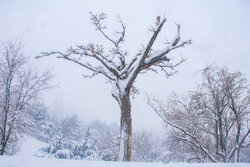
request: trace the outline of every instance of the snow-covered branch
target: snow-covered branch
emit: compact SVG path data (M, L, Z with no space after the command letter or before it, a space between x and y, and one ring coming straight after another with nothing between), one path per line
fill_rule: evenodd
M105 66L103 67L101 66L93 66L87 62L82 62L78 59L81 59L83 55L76 51L71 50L71 52L65 54L61 52L57 52L53 51L49 52L42 52L41 55L36 57L37 58L45 57L46 56L57 55L57 58L59 58L67 60L75 63L79 65L84 67L89 70L92 71L92 76L90 77L96 76L94 75L100 74L104 75L106 77L111 80L114 80L114 75L110 74L106 71L104 67L105 67L110 70L108 71L112 72L110 71L114 72L115 70L106 64L104 62L101 58L97 58L97 56L96 55L92 55L89 57L92 57L96 59L96 60L100 60L100 62ZM77 54L81 56L79 58L75 58L71 55L73 54ZM90 56L87 54L89 53L85 53L86 56Z
M151 66L157 64L161 62L167 61L168 63L169 59L166 57L165 57L169 52L178 48L183 47L187 44L191 44L191 42L193 41L189 40L182 42L179 45L180 37L180 26L178 23L177 28L177 34L176 36L171 43L166 46L167 47L159 51L157 51L153 54L147 57L147 58L144 63L144 66Z
M230 161L232 157L235 153L237 150L238 149L240 148L245 141L247 137L248 137L250 133L250 129L248 129L248 130L244 136L242 138L238 144L234 146L232 150L230 152L226 160L228 163Z
M104 23L104 21L106 18L106 14L102 13L98 14L93 14L91 11L91 20L93 25L95 25L97 31L101 32L102 35L115 46L111 50L113 55L117 55L118 58L120 62L120 66L116 66L119 71L125 67L125 57L127 53L122 51L120 45L121 44L125 41L124 40L126 33L126 27L119 15L118 18L118 23L120 23L121 27L121 31L116 31L114 35L117 38L115 39L113 38L105 32L105 29L107 29L107 27Z
M96 30L101 32L103 36L107 39L117 48L119 48L119 45L123 42L125 37L126 27L120 17L118 15L118 21L121 25L122 29L121 31L117 31L115 34L117 38L118 39L113 39L103 31L108 28L107 27L104 23L104 20L106 19L106 15L105 13L95 14L94 14L91 12L90 11L92 24L96 26Z
M163 68L170 68L172 69L182 63L185 59L183 59L178 63L174 65L167 65L163 63L168 62L171 60L165 56L171 51L184 46L187 44L191 44L191 40L185 41L179 44L180 38L180 26L178 23L177 28L177 34L173 41L163 49L152 54L152 48L158 35L166 21L166 17L161 21L160 22L160 17L158 15L157 20L156 27L151 30L153 30L153 34L145 48L142 52L133 59L132 59L127 68L127 74L131 75L128 82L128 85L131 85L134 81L137 75L143 70L148 69L153 66L160 67L160 69L164 71L168 76L170 74Z
M186 149L184 153L188 155L190 151L199 152L203 155L206 155L209 159L209 161L216 162L233 162L231 161L239 162L242 155L239 153L246 148L243 146L248 144L250 130L248 126L249 108L249 95L248 97L249 90L246 82L242 82L245 80L240 73L231 73L226 69L219 69L210 65L203 70L203 82L197 91L193 91L181 99L175 95L170 97L167 106L164 106L162 102L155 98L150 98L148 103L157 114L166 124L173 128L171 136L173 136L184 142L195 146L196 150Z
M174 123L173 123L167 118L166 113L162 107L162 105L160 101L154 98L148 99L148 104L163 121L172 127L178 130L179 130L185 134L185 137L175 136L176 137L193 145L199 149L201 149L209 158L212 162L217 162L216 160L210 153L205 146L204 146L202 141L200 141L199 137L195 136L194 134L190 133L188 129L185 129L185 127L180 126Z

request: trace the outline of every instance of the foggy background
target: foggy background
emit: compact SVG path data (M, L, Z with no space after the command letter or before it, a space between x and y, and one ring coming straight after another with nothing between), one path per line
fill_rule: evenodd
M106 45L104 38L96 31L94 26L90 24L90 12L97 13L103 12L107 14L106 23L111 33L120 28L117 22L117 14L127 26L126 36L124 46L130 55L134 56L141 47L141 43L146 45L151 36L149 28L154 25L157 16L165 16L167 21L154 48L161 48L162 44L173 37L176 33L175 23L181 24L181 40L192 39L193 43L170 53L169 57L176 61L183 57L187 59L184 63L177 67L178 73L167 79L163 73L149 73L139 76L135 84L139 88L140 94L131 99L132 105L132 123L134 129L145 129L157 132L162 132L162 122L146 103L146 93L165 99L174 91L180 94L195 89L201 80L199 70L203 68L209 63L214 63L221 67L228 67L232 72L241 71L249 81L250 75L249 61L250 45L250 1L246 0L216 0L203 1L197 0L177 0L173 1L167 0L107 0L103 1L99 0L45 0L41 1L35 0L0 0L0 42L22 40L24 53L31 57L32 65L41 71L52 66L52 72L55 76L52 82L53 85L59 85L55 88L44 92L43 98L51 114L62 118L68 115L77 114L81 120L87 122L97 119L110 123L120 123L120 110L117 103L111 95L111 87L102 76L87 79L82 77L87 71L83 68L73 63L51 57L37 60L33 58L44 51L65 51L68 47L80 44L96 43Z

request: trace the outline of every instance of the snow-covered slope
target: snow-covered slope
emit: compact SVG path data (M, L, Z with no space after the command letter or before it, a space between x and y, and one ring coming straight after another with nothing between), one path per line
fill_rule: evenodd
M24 141L19 152L18 151L17 155L26 156L35 156L40 148L47 146L47 144L36 139L32 137L25 137Z

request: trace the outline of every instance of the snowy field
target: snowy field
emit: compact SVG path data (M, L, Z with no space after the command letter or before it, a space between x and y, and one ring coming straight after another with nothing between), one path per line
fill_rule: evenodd
M44 158L40 158L29 156L2 156L4 157L0 157L0 166L3 167L250 167L250 162L249 164L245 163L235 164L214 164L210 163L202 164L197 164L177 163L171 163L167 164L159 163L150 163L128 162L117 162L97 161L93 161L73 160L51 159Z
M161 163L125 163L121 162L93 161L73 160L54 159L40 158L33 157L27 156L13 156L15 157L3 156L5 157L0 157L0 166L3 167L165 167L165 165Z
M45 144L32 138L27 138L25 142L23 144L20 152L15 156L0 156L0 167L250 167L250 163L228 164L219 163L221 164L208 163L204 164L170 163L168 164L158 163L152 163L130 162L119 162L97 161L92 161L74 160L56 159L40 158L36 157L37 151L37 150L45 145Z

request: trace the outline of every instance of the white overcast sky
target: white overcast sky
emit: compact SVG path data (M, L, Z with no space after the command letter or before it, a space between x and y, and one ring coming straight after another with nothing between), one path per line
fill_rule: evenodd
M245 74L248 81L250 77L249 59L250 47L250 0L244 0L155 0L53 0L0 0L0 42L13 41L17 39L22 39L24 46L24 53L32 57L32 62L40 69L44 69L53 66L54 77L53 84L59 84L58 88L53 89L44 93L44 99L50 110L50 112L58 116L64 116L75 112L84 121L99 119L108 122L114 122L119 123L120 111L117 103L111 96L109 84L105 84L105 79L101 76L90 80L83 78L82 75L86 70L74 64L52 57L34 61L34 57L38 55L43 51L57 50L64 51L70 46L77 44L100 43L105 45L105 42L100 34L95 31L89 20L89 11L96 13L103 12L108 15L107 23L110 28L111 32L118 27L116 22L118 13L127 26L127 33L126 42L124 46L132 57L141 48L141 44L146 44L149 39L151 34L148 30L154 23L157 16L166 16L167 21L158 41L156 47L160 48L165 40L171 40L175 33L175 23L181 24L181 36L183 40L192 39L194 43L176 51L168 55L175 60L185 57L188 60L176 69L180 72L175 75L167 79L163 74L158 74L150 73L139 77L136 83L140 90L140 95L136 95L132 102L132 112L134 129L147 129L156 131L160 131L162 125L161 121L146 103L145 96L146 92L158 96L162 99L166 98L170 93L174 91L181 94L190 89L194 89L200 81L198 70L204 68L207 63L214 63L222 67L226 66L232 71L240 71Z

